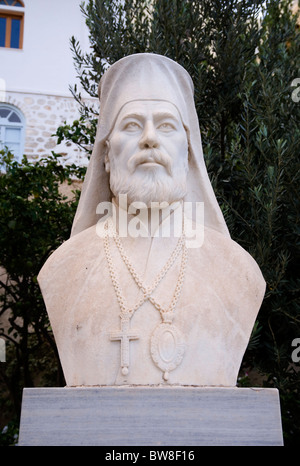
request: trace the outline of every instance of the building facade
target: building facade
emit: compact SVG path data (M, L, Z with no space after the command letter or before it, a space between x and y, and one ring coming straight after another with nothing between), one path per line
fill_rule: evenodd
M81 0L0 0L0 148L7 146L13 152L16 159L20 161L24 153L31 161L50 155L52 151L63 154L63 163L87 164L86 155L71 143L57 145L57 138L53 136L59 126L65 122L69 124L79 117L78 105L71 94L68 86L76 84L80 88L76 76L69 39L74 35L78 40L83 51L89 50L88 31L80 7ZM83 93L87 100L96 101Z

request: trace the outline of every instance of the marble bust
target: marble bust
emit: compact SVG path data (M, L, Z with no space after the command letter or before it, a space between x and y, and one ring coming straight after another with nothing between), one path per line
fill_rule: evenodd
M135 54L119 60L106 71L99 84L100 111L96 139L83 187L70 238L49 257L39 274L38 279L45 302L68 386L151 385L235 386L239 369L265 290L265 282L258 266L252 257L231 238L208 177L203 157L199 125L194 103L192 80L186 70L172 60L156 54Z

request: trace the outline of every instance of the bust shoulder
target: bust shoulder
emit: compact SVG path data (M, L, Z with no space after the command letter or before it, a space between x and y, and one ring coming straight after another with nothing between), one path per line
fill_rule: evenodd
M261 290L265 291L265 281L261 271L257 263L250 253L245 250L242 246L232 239L210 229L208 237L208 242L210 246L210 249L216 257L216 262L221 255L226 264L227 272L233 275L237 281L245 279L248 282L255 283L260 286Z
M250 332L256 316L264 297L266 285L264 278L256 261L247 251L231 238L211 229L205 229L203 245L196 254L191 254L191 265L195 270L199 269L199 265L200 258L202 263L201 268L205 273L208 286L212 286L225 305L230 311L232 318L243 323L247 328L247 321Z
M42 291L43 295L55 292L59 292L59 288L66 286L72 275L72 280L76 280L79 270L88 266L98 249L100 254L102 250L99 246L100 239L96 233L96 227L92 226L70 238L60 245L49 257L40 271L38 277L38 282Z

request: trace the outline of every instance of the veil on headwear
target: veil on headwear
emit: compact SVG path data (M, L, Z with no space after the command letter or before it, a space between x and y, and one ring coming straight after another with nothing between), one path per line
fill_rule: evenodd
M99 84L100 111L95 142L93 150L83 185L81 195L71 231L72 236L96 224L99 218L96 212L97 205L101 202L112 201L112 195L109 184L109 176L105 170L104 160L106 149L106 141L113 127L120 110L126 103L138 100L160 100L170 102L176 106L178 110L188 134L189 144L189 169L187 177L187 193L183 201L196 202L204 202L204 225L229 237L228 229L212 188L204 162L199 124L194 101L194 88L192 80L187 71L180 65L167 57L150 53L141 53L127 56L114 63L103 75Z

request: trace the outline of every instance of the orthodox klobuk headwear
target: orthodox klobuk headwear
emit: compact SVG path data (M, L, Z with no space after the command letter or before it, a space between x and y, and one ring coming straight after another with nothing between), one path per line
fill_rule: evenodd
M187 132L189 147L189 168L187 178L187 193L183 201L198 202L204 202L204 225L229 237L229 232L222 213L217 201L208 176L204 160L198 119L194 101L194 88L192 80L187 71L180 65L167 57L150 53L141 53L127 56L121 59L108 68L100 80L99 87L100 111L95 142L93 150L83 185L79 203L73 223L71 235L72 236L96 224L99 218L96 212L97 205L101 202L113 200L109 184L109 175L105 169L105 154L107 150L106 142L120 111L124 105L130 102L147 100L166 101L175 105L182 119L183 124Z

